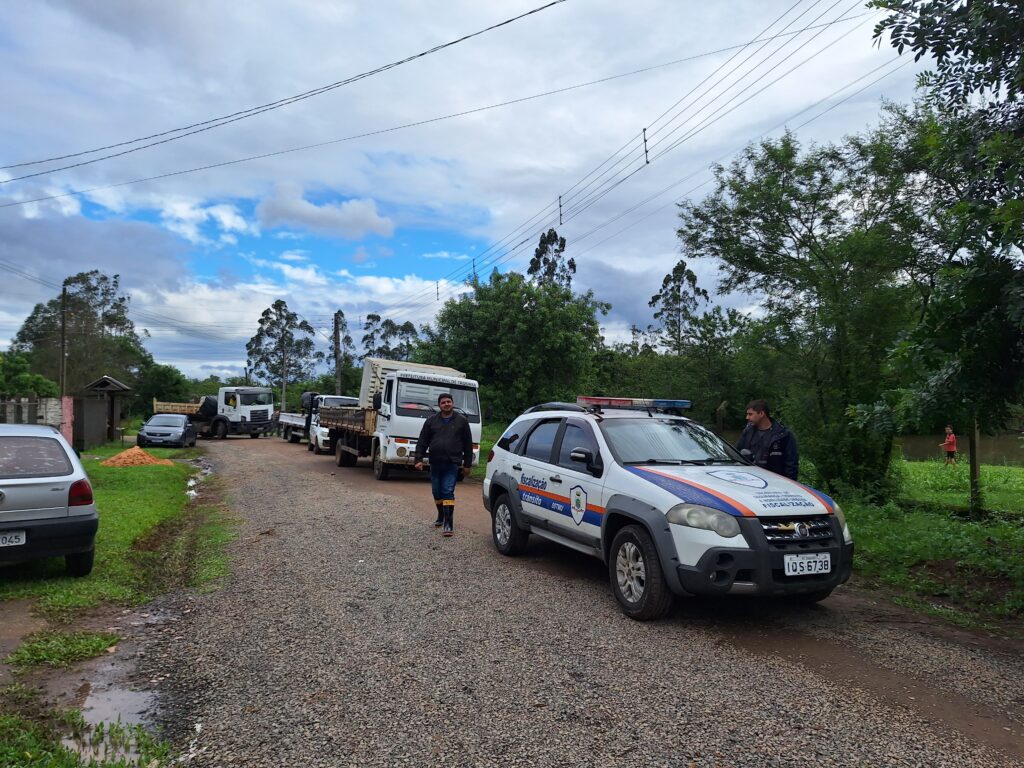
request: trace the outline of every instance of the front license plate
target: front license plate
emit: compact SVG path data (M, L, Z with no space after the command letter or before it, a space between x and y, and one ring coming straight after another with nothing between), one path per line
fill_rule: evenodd
M19 530L12 531L8 531L0 532L0 547L24 545L26 541L25 531Z
M812 553L788 555L784 555L784 572L786 576L798 576L818 574L826 574L831 572L831 564L830 553Z

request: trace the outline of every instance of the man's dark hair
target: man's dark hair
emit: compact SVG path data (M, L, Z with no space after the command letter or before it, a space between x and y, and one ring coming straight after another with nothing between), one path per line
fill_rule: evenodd
M748 409L757 412L763 412L766 416L770 417L770 409L768 401L761 399L756 399L749 402L746 407Z
M438 406L440 404L441 400L446 398L452 400L454 403L454 399L450 393L440 393L437 399Z
M953 428L951 424L947 424L946 427L948 429L953 430Z

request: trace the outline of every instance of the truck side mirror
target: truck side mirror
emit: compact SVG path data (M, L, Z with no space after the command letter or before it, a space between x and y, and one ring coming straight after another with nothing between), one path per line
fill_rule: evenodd
M382 401L382 394L378 392L379 393L374 394L372 402L373 409L378 411L381 409Z

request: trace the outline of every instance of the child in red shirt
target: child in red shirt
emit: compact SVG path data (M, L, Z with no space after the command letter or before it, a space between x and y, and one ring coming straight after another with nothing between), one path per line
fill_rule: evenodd
M945 450L946 454L944 466L952 465L956 468L956 437L950 424L945 427L945 442L939 446Z

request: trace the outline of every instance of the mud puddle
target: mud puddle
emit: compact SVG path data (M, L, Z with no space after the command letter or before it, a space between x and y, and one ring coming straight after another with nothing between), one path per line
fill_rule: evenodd
M201 483L214 472L213 464L204 455L190 460L186 463L198 469L197 473L188 479L185 492L189 500L193 500L198 496Z
M35 601L27 600L7 600L0 603L0 662L23 642L24 638L33 633L44 629L47 623L43 620L32 615L31 611ZM13 678L13 672L6 664L0 663L0 685L11 682Z

